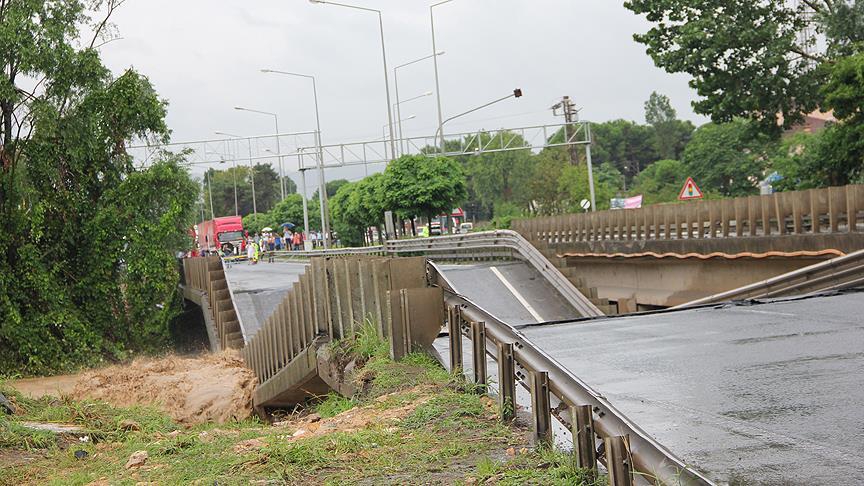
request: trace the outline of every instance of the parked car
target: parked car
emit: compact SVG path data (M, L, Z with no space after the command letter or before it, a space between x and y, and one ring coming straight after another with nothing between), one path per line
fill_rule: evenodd
M458 233L462 234L466 234L471 232L472 230L473 232L473 223L467 222L465 222L460 224L458 231Z

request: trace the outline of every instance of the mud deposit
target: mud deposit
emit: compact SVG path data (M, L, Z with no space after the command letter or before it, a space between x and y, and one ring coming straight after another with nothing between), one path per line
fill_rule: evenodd
M244 365L238 354L233 351L227 351L219 354L190 358L172 356L156 359L149 358L136 360L130 364L115 366L89 371L73 377L63 377L60 383L55 383L56 379L46 378L46 385L42 387L38 380L23 380L19 388L15 382L9 383L25 394L34 395L39 391L58 391L77 399L91 399L103 401L116 406L153 405L167 413L176 421L183 424L210 423L220 423L248 418L252 413L252 395L255 385L255 376Z

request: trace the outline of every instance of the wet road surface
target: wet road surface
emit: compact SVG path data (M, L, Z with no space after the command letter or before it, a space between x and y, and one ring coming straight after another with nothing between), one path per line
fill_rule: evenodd
M457 291L503 321L514 325L572 319L580 316L574 308L534 269L524 262L509 263L497 262L466 265L438 265Z
M817 484L864 484L864 364L864 292L758 305L703 309L605 319L589 322L527 327L522 330L530 340L612 401L619 410L683 459L716 480L738 484L806 485Z
M272 263L260 262L255 265L251 265L247 262L238 262L226 267L226 277L230 285L236 310L239 315L246 341L253 337L283 299L287 292L305 271L307 263L284 262Z

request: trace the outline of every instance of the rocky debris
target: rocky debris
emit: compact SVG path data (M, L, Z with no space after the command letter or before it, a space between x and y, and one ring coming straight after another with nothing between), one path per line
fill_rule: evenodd
M51 432L60 435L85 436L87 432L80 427L73 425L50 423L34 422L24 421L19 424L27 429Z
M137 468L143 466L149 458L147 451L143 450L139 450L130 455L129 459L124 467L127 469Z
M127 431L140 431L141 429L140 425L136 422L132 420L122 420L119 425L120 429Z
M237 443L233 448L234 452L240 454L256 450L259 450L266 447L266 443L261 440L257 438L254 438Z

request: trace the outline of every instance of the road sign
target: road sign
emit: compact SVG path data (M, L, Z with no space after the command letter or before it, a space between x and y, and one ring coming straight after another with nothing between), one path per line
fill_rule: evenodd
M704 196L702 192L691 177L688 177L678 197L679 200L702 199Z
M582 201L581 199L580 206L581 208L586 211L591 207L591 204L589 200L585 199L583 199Z

